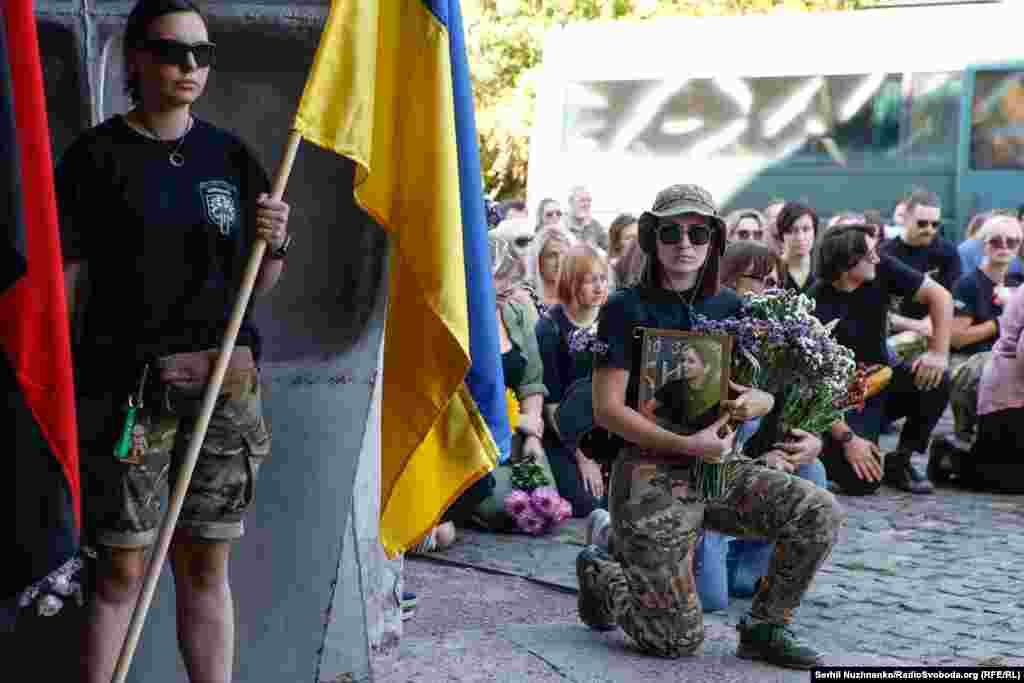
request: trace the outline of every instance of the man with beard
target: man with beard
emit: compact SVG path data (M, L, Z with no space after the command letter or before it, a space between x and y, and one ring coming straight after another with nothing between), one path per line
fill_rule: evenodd
M912 192L905 202L902 233L894 239L888 240L879 245L879 254L890 256L932 279L948 291L952 290L961 274L960 258L955 245L940 235L941 221L941 209L938 197L930 191L918 189ZM909 297L904 297L897 304L897 309L889 316L893 332L913 331L931 338L934 321L929 318L927 307Z
M607 252L609 245L608 230L592 216L592 196L590 192L585 186L578 185L571 188L568 196L569 213L565 216L564 225L569 230L581 241L590 243Z

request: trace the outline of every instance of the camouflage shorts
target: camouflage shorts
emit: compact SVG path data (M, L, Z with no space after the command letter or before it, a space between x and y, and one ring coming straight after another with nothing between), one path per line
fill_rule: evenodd
M958 354L951 358L951 382L950 405L953 414L956 434L969 441L975 433L978 419L977 414L978 390L984 367L992 355L991 351L965 356Z
M164 500L186 454L202 398L186 398L168 389L161 400L148 402L139 412L133 441L141 454L136 464L115 458L112 446L124 422L123 407L108 400L85 402L86 410L80 409L83 436L82 451L83 503L87 537L94 542L111 547L132 548L148 547L154 543L165 512ZM229 540L243 536L243 515L252 502L258 469L270 453L270 436L262 413L259 371L250 368L231 378L236 392L219 396L178 520L177 528L203 540Z

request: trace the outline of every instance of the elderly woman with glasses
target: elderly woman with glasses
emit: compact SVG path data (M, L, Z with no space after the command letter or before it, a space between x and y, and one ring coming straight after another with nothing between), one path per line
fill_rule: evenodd
M1023 236L1021 223L1014 216L994 214L982 225L977 237L984 245L985 258L981 266L961 277L953 288L954 312L951 335L951 385L950 404L954 418L956 445L962 451L975 441L979 384L985 367L992 355L991 351L1000 333L1000 319L1013 292L1008 281L1009 268L1020 248ZM945 462L940 458L929 458L930 476L941 481L960 470L960 462Z
M237 136L196 116L191 108L204 92L217 52L200 9L189 0L139 0L128 17L123 44L126 89L133 106L127 113L115 115L82 134L62 156L55 175L70 309L83 328L72 354L77 375L86 539L97 546L95 584L85 628L82 681L110 681L143 579L147 555L165 513L160 502L168 487L168 474L179 467L211 368L232 311L247 258L258 239L268 243L255 283L255 295L268 294L281 276L289 243L289 205L269 198L270 179L248 146ZM270 437L262 413L258 368L261 337L248 311L242 322L223 387L186 496L170 550L176 588L179 647L192 680L228 682L232 671L234 618L227 566L233 541L241 538L259 466L270 454ZM90 294L83 308L77 296L84 274ZM124 411L129 395L143 400L137 410ZM134 436L128 448L115 447L122 432Z

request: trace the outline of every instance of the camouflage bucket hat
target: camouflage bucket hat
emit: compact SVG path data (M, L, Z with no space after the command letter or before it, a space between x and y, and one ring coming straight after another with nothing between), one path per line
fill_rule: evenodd
M668 187L659 192L649 213L659 218L671 217L689 213L694 213L715 219L718 223L722 220L713 199L708 191L698 185L690 184L676 184Z

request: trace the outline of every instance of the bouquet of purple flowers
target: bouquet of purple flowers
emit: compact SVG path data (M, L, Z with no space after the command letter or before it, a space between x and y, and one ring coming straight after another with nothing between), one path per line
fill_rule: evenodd
M694 331L731 335L735 341L730 375L737 384L755 387L783 398L779 427L784 435L794 428L815 434L823 432L849 409L862 401L864 376L857 368L853 352L832 338L833 325L823 325L813 314L813 300L797 292L776 289L744 297L741 317L714 321L699 315L695 317ZM704 466L706 482L705 491L710 496L721 493L720 465Z
M823 325L813 314L813 300L800 293L784 290L770 290L760 295L747 295L742 305L743 316L714 322L698 315L695 329L702 332L730 334L735 340L731 376L737 383L784 396L780 427L785 431L795 428L818 434L841 417L851 406L851 389L857 382L857 368L852 350L838 343L832 336L832 326Z
M507 514L515 520L518 530L534 535L543 535L556 528L572 516L572 508L570 503L559 495L556 488L550 484L539 466L531 462L521 462L512 465L511 483L514 488L504 499L504 508Z

